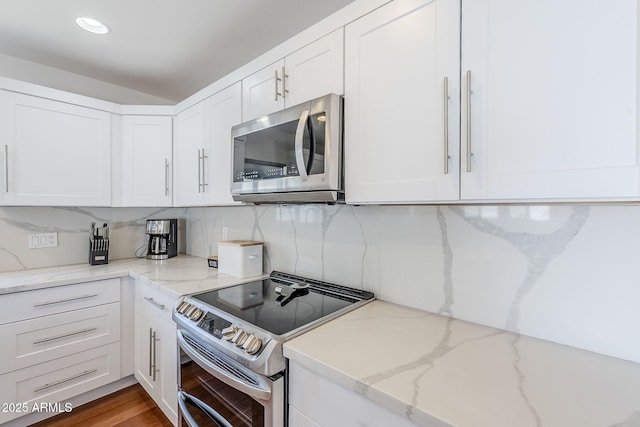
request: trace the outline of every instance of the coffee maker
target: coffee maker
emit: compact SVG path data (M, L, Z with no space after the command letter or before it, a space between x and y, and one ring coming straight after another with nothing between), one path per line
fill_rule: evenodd
M146 221L146 234L149 235L146 259L161 260L177 256L178 252L178 235L177 219L166 219L164 220L150 219Z

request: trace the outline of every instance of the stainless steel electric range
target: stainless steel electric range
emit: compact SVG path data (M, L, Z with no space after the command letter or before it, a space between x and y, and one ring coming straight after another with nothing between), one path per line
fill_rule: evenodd
M278 427L286 425L286 361L283 355L283 342L374 300L374 293L275 271L268 278L217 290L193 294L179 299L175 305L173 317L178 326L178 340L181 356L179 375L179 421L181 426L259 426Z

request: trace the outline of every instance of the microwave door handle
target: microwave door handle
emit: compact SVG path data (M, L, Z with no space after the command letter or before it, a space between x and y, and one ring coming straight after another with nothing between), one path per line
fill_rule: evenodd
M306 166L306 162L304 160L303 149L303 145L304 131L309 115L309 110L304 110L301 114L298 123L295 136L295 153L296 165L301 181L307 181L308 177Z
M186 405L187 401L192 404L205 413L220 427L232 427L232 425L220 414L201 400L181 390L178 393L178 404L184 419L189 427L199 427Z

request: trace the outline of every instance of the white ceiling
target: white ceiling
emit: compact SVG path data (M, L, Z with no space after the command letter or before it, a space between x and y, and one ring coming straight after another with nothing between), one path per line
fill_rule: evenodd
M353 1L348 0L117 0L0 0L0 53L34 63L56 68L176 102L180 101ZM112 29L111 33L103 36L90 34L74 24L77 16L88 16L102 21Z

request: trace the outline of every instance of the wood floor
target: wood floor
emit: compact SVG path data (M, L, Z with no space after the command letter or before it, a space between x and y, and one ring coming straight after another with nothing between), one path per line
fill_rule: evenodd
M143 427L172 427L171 423L138 383L117 392L75 408L70 413L58 415L33 425L35 427Z

